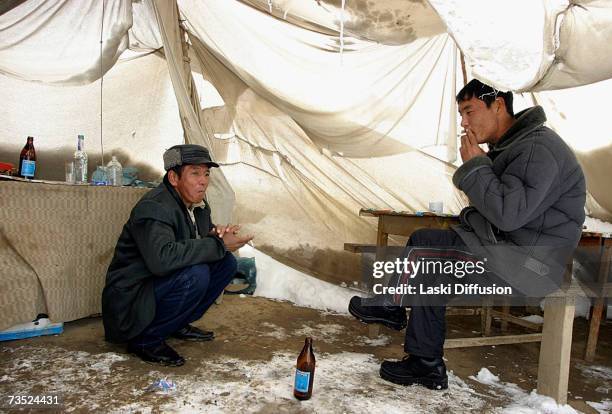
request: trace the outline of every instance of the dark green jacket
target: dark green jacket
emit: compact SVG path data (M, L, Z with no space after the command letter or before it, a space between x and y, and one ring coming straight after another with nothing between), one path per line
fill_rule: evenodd
M106 282L102 295L102 311L106 340L114 342L122 342L127 341L139 334L152 322L156 309L153 280L166 277L185 267L197 264L218 261L228 254L221 239L214 236L206 236L213 226L208 205L203 208L195 207L194 212L199 232L204 237L197 240L194 227L183 202L165 177L164 182L143 196L134 207L127 222L124 226L115 248L114 256L107 272Z

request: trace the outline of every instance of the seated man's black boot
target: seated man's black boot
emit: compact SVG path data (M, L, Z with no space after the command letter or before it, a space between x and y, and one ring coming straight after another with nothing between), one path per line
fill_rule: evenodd
M448 379L444 362L442 358L433 358L431 359L414 356L406 356L402 361L384 361L381 366L380 371L380 376L384 379L393 383L403 385L410 385L417 384L422 385L430 389L441 390L448 388Z
M177 331L171 335L172 337L184 340L191 341L210 341L214 339L214 333L211 331L205 331L191 325L188 325L183 328Z
M353 316L365 323L379 323L395 330L401 330L405 328L407 324L407 320L405 308L398 306L381 306L378 298L362 298L355 296L350 299L348 310Z
M147 346L128 344L127 351L138 356L144 361L157 363L170 366L182 366L185 362L184 358L177 353L174 349L169 346L164 342L159 344L151 346Z

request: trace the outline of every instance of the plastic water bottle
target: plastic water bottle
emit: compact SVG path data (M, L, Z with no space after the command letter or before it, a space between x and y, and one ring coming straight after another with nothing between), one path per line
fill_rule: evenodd
M112 156L111 161L107 164L107 168L108 184L112 186L122 186L123 182L123 171L122 166L116 158L116 156Z
M84 146L84 135L78 135L77 149L74 154L74 167L75 183L80 184L87 184L88 164L88 157L85 151Z

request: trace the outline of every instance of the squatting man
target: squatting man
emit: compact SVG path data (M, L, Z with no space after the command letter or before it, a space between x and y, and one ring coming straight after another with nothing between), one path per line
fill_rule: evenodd
M514 283L521 278L518 266L538 270L550 269L546 263L565 264L579 242L584 219L585 183L583 172L572 151L556 133L544 125L546 118L542 107L536 106L514 114L512 93L499 91L474 79L459 92L456 98L464 132L461 138L460 152L463 163L453 175L453 184L468 197L470 205L459 214L461 223L447 230L425 229L415 231L408 240L406 251L414 261L419 259L415 251L431 249L444 252L446 260L464 260L466 255L488 258L487 266L496 271L487 274L491 277L501 275L507 281ZM381 306L376 297L367 299L355 296L349 302L349 312L365 323L380 323L398 330L406 328L404 350L408 354L401 361L383 361L380 370L381 377L391 382L404 385L419 384L434 389L445 389L449 386L446 369L442 356L445 337L445 302L437 306L426 303L412 303L409 321L401 301L387 302ZM492 255L499 246L517 253L511 256ZM486 153L481 147L481 143L489 145ZM540 250L536 258L533 253L537 246ZM522 281L528 286L531 278L526 278Z
M235 275L237 267L236 260L232 253L251 240L252 235L240 236L238 225L214 225L211 220L211 209L205 200L211 169L220 166L211 160L208 149L198 145L187 144L170 147L163 155L165 175L161 184L143 196L134 207L117 242L113 258L107 272L106 282L102 295L103 320L106 339L112 342L127 342L127 350L146 361L175 366L183 365L185 360L164 341L170 336L186 341L211 341L214 336L213 332L205 331L191 325L203 315Z

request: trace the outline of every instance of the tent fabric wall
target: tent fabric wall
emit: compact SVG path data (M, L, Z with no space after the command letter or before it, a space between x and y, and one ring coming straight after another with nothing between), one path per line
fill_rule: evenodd
M497 17L511 2L496 2L502 9L494 8L474 22L470 3L445 2L455 8L442 10L438 0L431 0L440 17L425 2L399 1L369 3L355 0L342 13L339 0L273 0L271 14L265 0L180 0L176 2L105 0L106 11L93 7L75 15L76 0L27 1L0 16L0 100L12 103L0 120L0 158L15 162L26 135L35 135L42 177L63 179L63 161L71 157L76 134L85 132L91 171L99 162L100 82L93 81L104 72L104 144L106 153L116 152L124 166L137 164L149 179L160 177L162 150L186 140L210 146L228 181L235 191L234 219L256 235L255 245L285 262L336 282L358 277L358 258L342 251L343 242L374 242L375 222L357 216L360 206L412 211L426 209L428 201L444 201L445 211L457 213L466 201L450 184L457 153L457 114L453 97L462 83L455 40L464 49L470 73L501 87L568 87L611 75L598 41L610 39L607 3L598 0L567 3L560 0L527 2L532 19L523 21L519 32L507 13L503 19L512 22L505 29ZM534 94L536 101L544 105L552 126L571 144L584 166L590 186L589 211L600 218L609 217L612 206L604 180L609 174L610 136L606 115L586 116L594 90L607 96L612 87L609 81L586 87ZM600 54L601 64L588 63L592 55L575 55L576 43L592 43L574 34L593 37L594 52ZM66 53L47 56L44 39L51 31L66 46ZM215 212L231 211L214 205L234 196L210 192ZM99 36L104 21L103 59L100 73ZM407 30L396 34L387 24L388 16L402 27ZM31 25L30 37L20 37L16 28ZM530 35L526 47L517 36L521 31ZM187 30L190 44L185 45L181 29ZM591 147L578 145L584 141L599 143ZM520 67L505 64L511 57ZM565 55L565 66L555 59ZM451 35L442 31L445 23Z
M612 36L612 3L608 0L528 0L500 1L478 0L467 2L459 0L429 0L466 56L466 63L471 67L474 77L502 90L525 91L535 91L566 88L597 82L612 77L612 55L610 51L610 40Z
M28 82L0 75L0 95L2 102L10 104L0 117L0 159L17 165L20 152L28 135L33 136L37 154L37 177L53 180L64 180L64 162L71 159L76 148L77 134L85 134L85 144L89 157L89 176L101 162L100 129L100 81L86 85L60 87L34 82ZM162 153L165 149L182 141L183 134L176 100L165 60L157 54L127 56L123 57L107 74L104 79L103 134L105 162L109 162L111 154L115 154L123 166L133 166L139 169L141 180L158 180L163 171Z
M158 23L170 74L176 97L186 142L202 144L210 149L213 160L217 159L212 144L213 134L207 134L201 123L199 114L195 111L199 106L199 101L188 63L184 59L184 44L185 40L178 26L179 19L177 6L175 1L159 0L153 0L153 6ZM220 223L229 223L231 220L235 197L234 193L222 171L217 171L212 176L207 193L207 199L213 211L212 216L213 221Z
M368 157L395 154L432 145L450 145L453 157L456 143L456 111L453 106L457 62L454 43L446 34L423 39L401 46L386 46L350 38L350 45L341 56L337 53L337 38L302 29L238 2L215 0L205 2L183 0L178 3L186 19L185 24L189 32L199 39L228 67L255 91L293 118L317 145L353 157Z
M0 73L26 80L65 85L80 85L89 83L97 79L114 65L121 54L128 46L128 30L132 24L132 7L130 0L106 0L102 2L83 2L79 0L30 0L0 16ZM100 40L102 40L102 52L100 48Z
M371 158L351 158L335 154L316 145L292 117L258 94L226 67L199 41L192 39L194 54L192 64L199 62L204 80L216 85L224 103L222 107L205 108L203 112L205 126L220 133L213 143L217 157L233 187L239 188L234 217L245 226L245 231L256 235L254 242L258 248L283 262L315 274L329 281L351 281L359 272L357 256L343 252L343 242L374 242L376 237L376 221L358 216L359 208L372 206L407 211L426 210L430 200L444 201L446 210L458 212L465 202L454 189L451 180L454 167L417 150L391 156Z
M242 2L294 25L313 31L329 35L338 35L341 29L345 35L388 45L399 45L409 43L419 38L430 37L445 33L445 26L441 19L427 1L387 0L383 1L357 0L344 1L344 8L341 0L298 1L294 0L239 0Z

